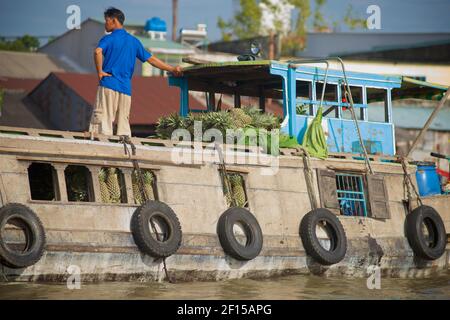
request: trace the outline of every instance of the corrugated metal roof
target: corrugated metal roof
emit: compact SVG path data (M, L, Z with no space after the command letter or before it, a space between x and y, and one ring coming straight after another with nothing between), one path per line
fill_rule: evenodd
M158 53L182 54L192 54L196 52L195 49L186 46L180 43L175 42L168 40L160 40L152 39L148 37L139 36L135 36L143 45L146 48L153 52Z
M19 52L9 51L0 51L0 77L35 79L42 79L52 72L59 72L72 71L69 67L62 62L46 54L42 53Z
M41 81L38 79L26 79L8 78L4 78L0 77L0 88L6 89L8 91L20 91L29 92L35 88L39 83Z
M133 77L132 84L132 100L130 122L133 125L146 125L155 124L160 116L179 112L180 98L179 88L173 87L169 87L167 78L161 77ZM57 73L53 73L53 75L74 91L79 96L92 106L94 104L98 85L97 75L93 74ZM190 105L195 106L200 109L198 101L190 96ZM39 86L34 90L40 90Z

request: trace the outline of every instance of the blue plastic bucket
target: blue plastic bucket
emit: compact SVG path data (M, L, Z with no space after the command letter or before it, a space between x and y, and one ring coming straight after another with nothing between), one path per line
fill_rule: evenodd
M417 183L419 189L419 193L421 196L425 196L441 194L441 187L439 177L437 173L435 164L431 162L418 162L417 165L416 177Z

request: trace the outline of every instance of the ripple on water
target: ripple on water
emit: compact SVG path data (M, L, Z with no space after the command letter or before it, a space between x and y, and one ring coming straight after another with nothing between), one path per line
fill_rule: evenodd
M405 279L381 278L381 290L369 290L366 285L366 279L336 278L329 278L307 275L299 275L260 280L244 279L215 282L198 282L170 284L166 283L120 282L86 283L82 285L80 290L70 290L63 284L43 283L0 283L0 299L282 299L421 299L450 299L450 271L446 275L425 279Z

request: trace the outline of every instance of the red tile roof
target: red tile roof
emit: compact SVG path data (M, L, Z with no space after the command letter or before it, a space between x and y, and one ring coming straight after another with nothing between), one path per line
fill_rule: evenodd
M0 88L3 88L7 90L22 91L26 92L27 93L31 91L39 84L41 80L39 79L22 79L18 78L0 77Z
M180 98L180 93L178 87L172 87L168 85L168 78L160 77L147 77L135 76L132 80L132 100L131 107L130 124L135 125L147 125L156 123L159 117L173 113L179 112ZM90 105L94 105L98 83L97 75L93 74L54 73L57 78L59 79L73 90ZM190 96L190 105L194 105L198 106L199 102Z

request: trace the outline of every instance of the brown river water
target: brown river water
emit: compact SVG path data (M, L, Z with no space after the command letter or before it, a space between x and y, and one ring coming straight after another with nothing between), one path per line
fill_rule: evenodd
M81 283L81 288L70 290L65 284L19 283L0 283L0 299L225 299L350 299L443 299L450 300L450 271L445 274L437 277L422 279L405 279L381 278L381 289L367 289L366 279L360 278L355 279L347 278L328 278L309 275L300 275L280 277L264 280L257 280L243 279L218 282L200 282L171 284L165 282L159 283L125 282Z

